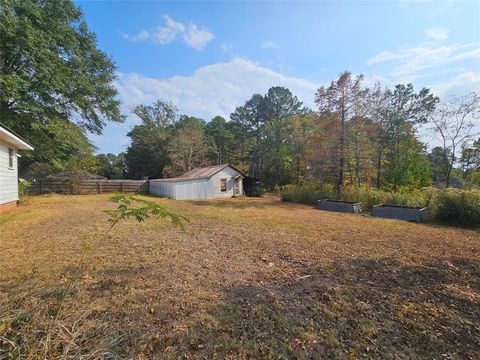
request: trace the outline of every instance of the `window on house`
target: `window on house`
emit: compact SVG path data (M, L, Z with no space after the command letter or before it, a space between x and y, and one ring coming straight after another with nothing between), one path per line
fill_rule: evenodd
M222 180L221 178L221 191L223 192L227 191L227 179L223 178Z
M9 168L13 168L14 166L14 150L10 148L8 149L9 151L9 159L8 157L9 164Z

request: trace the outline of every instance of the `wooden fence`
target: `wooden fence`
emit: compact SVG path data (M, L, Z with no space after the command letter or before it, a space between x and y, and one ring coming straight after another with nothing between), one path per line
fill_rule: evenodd
M64 180L58 180L40 179L32 183L27 192L31 195L38 195L51 193L68 194L98 194L115 192L132 193L149 193L149 185L148 180L82 180L78 181Z

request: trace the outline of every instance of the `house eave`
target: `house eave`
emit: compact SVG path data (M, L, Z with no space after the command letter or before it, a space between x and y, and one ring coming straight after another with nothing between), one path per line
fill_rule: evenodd
M19 136L17 135L0 124L0 141L4 142L8 144L17 149L26 150L34 150L34 147L29 144Z

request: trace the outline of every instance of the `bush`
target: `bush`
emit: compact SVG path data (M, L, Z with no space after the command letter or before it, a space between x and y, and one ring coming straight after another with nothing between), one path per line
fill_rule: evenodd
M435 204L436 206L433 213L434 216L437 220L445 222L468 226L480 227L480 190L468 190L446 189L439 192L436 198Z
M300 203L311 204L313 205L316 204L319 199L333 198L335 193L333 186L330 185L316 184L298 186L293 184L281 187L281 195L282 201L296 202Z
M28 190L31 186L31 182L27 180L21 179L19 179L18 186L18 193L20 202L23 202L25 199L26 194L27 196Z

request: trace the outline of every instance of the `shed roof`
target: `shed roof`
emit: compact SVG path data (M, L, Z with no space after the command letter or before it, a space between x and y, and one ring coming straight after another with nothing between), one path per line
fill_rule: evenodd
M230 167L244 176L245 174L241 171L232 165L228 164L223 164L219 165L204 167L199 167L195 168L188 172L180 176L182 178L196 178L200 177L202 178L206 177L209 178L227 167Z
M18 135L0 123L0 140L2 140L14 146L18 149L30 150L34 150L34 148Z
M200 179L208 179L219 172L228 167L230 167L236 171L242 176L246 174L234 166L230 164L222 164L220 165L211 166L203 167L199 167L195 168L188 172L176 178L160 179L154 179L158 180L170 182L184 181Z

